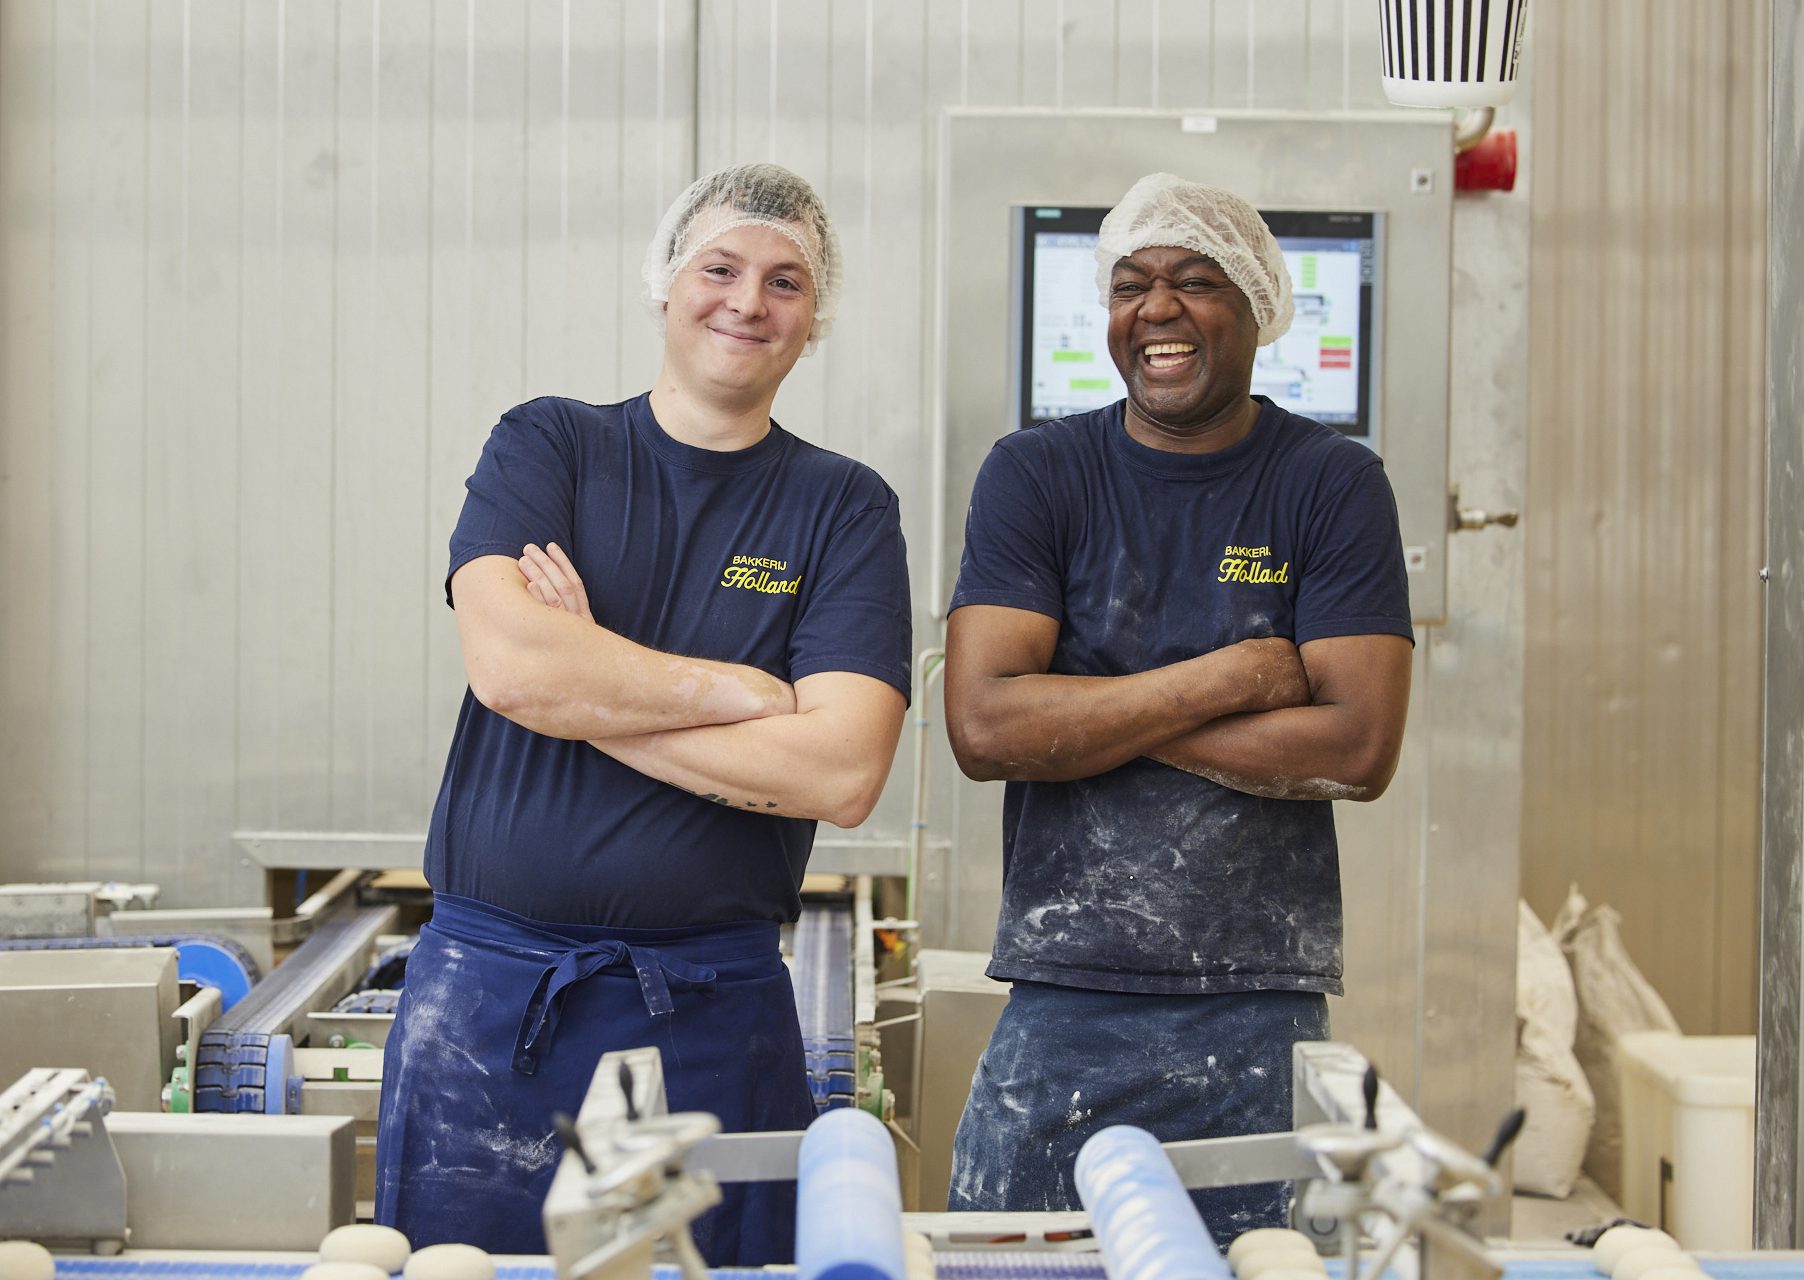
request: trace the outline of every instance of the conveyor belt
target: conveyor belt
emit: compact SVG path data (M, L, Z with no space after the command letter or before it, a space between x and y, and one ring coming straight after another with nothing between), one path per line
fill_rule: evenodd
M198 1255L192 1258L57 1256L56 1273L61 1280L294 1280L314 1259L290 1256L288 1261L261 1261L233 1255ZM937 1280L1105 1280L1100 1255L1056 1252L1023 1253L993 1252L943 1252L935 1255ZM1767 1256L1701 1257L1698 1261L1711 1280L1787 1280L1804 1275L1804 1254L1786 1253ZM1505 1280L1603 1280L1588 1257L1573 1256L1505 1260ZM769 1280L796 1275L793 1267L719 1268L709 1273L718 1280ZM503 1263L498 1267L497 1280L556 1280L549 1264ZM678 1269L662 1265L653 1269L654 1280L681 1280ZM1342 1274L1338 1258L1326 1261L1331 1278Z
M323 986L330 986L334 977L345 970L343 988L326 997L327 1006L367 967L367 959L376 937L392 925L396 910L391 906L353 907L321 922L298 948L247 996L213 1023L213 1029L232 1032L253 1032L267 1035L288 1033Z
M290 1073L293 1028L306 1014L330 1007L366 968L376 937L392 927L397 912L392 905L348 909L319 922L309 937L273 973L212 1023L201 1036L188 1093L194 1111L288 1113L300 1110L300 1076Z
M855 1104L857 1063L852 1000L852 906L848 903L806 904L793 930L794 970L797 1006L811 1089L818 1112Z
M142 948L167 948L177 950L179 979L221 991L223 1009L230 1009L251 990L260 977L260 969L248 951L234 939L221 935L196 932L178 933L0 939L0 951L79 950L108 950Z

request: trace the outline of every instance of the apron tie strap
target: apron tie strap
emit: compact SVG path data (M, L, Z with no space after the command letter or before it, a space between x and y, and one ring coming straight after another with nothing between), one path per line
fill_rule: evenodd
M713 990L717 971L679 959L657 949L643 946L636 948L616 940L606 940L571 949L542 972L523 1015L514 1053L513 1069L527 1075L535 1074L539 1058L551 1048L568 988L622 963L634 969L647 1010L654 1017L672 1015L675 1006L671 994L673 979L678 990Z

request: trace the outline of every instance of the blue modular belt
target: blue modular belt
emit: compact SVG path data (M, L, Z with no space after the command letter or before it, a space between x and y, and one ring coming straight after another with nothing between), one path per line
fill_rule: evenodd
M852 981L852 908L847 902L805 904L793 931L794 977L799 1019L810 1086L818 1112L853 1105L856 1097L857 1061L853 1022Z
M191 1077L192 1110L210 1112L297 1113L300 1109L301 1077L292 1070L293 1039L287 1032L307 999L316 994L322 975L350 961L369 946L373 932L392 917L392 907L360 907L337 914L317 924L311 934L271 975L225 1012L202 1035Z
M167 934L122 934L95 936L9 939L0 940L0 950L97 950L139 948L173 948L176 952L179 979L221 991L222 1010L229 1010L249 992L260 976L260 969L248 951L234 939L217 934L197 933L175 933Z
M295 1280L314 1260L307 1257L288 1262L264 1262L224 1254L180 1259L118 1257L58 1256L55 1263L58 1280ZM1106 1280L1100 1255L1050 1252L1022 1253L996 1251L935 1254L937 1280ZM1790 1280L1804 1275L1804 1256L1794 1253L1769 1256L1705 1257L1698 1260L1711 1280ZM1602 1280L1588 1256L1576 1252L1569 1256L1505 1261L1505 1280ZM772 1267L760 1269L720 1268L709 1273L717 1280L768 1280L795 1275L794 1267ZM551 1265L503 1264L498 1267L497 1280L555 1280ZM672 1266L654 1267L654 1280L680 1280L680 1272ZM1331 1276L1339 1276L1342 1268L1338 1259L1325 1259Z

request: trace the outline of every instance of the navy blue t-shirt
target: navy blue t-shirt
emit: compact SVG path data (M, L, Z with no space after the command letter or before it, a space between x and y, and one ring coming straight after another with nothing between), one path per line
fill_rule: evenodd
M910 693L911 619L904 545L895 493L868 467L800 440L773 423L768 436L746 449L724 453L688 446L666 435L644 397L600 407L560 398L537 399L508 412L490 434L452 538L449 573L482 555L519 556L526 543L559 543L582 577L598 624L660 651L750 665L790 682L828 670L868 675ZM424 869L435 891L471 897L540 921L630 928L697 926L756 919L793 921L816 822L733 810L636 772L583 742L544 737L491 712L466 691L428 836Z
M974 485L959 581L951 606L998 605L1044 613L1061 622L1052 673L1112 677L1155 669L1251 638L1282 636L1300 645L1323 637L1384 633L1413 638L1395 504L1380 462L1371 450L1260 398L1263 407L1248 438L1215 454L1187 455L1140 446L1123 428L1123 403L1012 434L996 443ZM1339 993L1342 970L1338 860L1330 802L1258 798L1143 757L1104 774L1073 782L1008 782L1004 802L1004 891L990 975L1104 990L1174 994L1276 989Z

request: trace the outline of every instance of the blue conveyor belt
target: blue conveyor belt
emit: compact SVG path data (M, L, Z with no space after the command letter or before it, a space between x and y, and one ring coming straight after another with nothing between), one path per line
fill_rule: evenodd
M296 1280L312 1259L268 1263L225 1254L187 1259L116 1257L57 1256L56 1270L59 1280ZM1054 1253L1014 1253L997 1251L936 1254L937 1280L1105 1280L1100 1257L1094 1254ZM1804 1277L1804 1255L1795 1254L1698 1259L1711 1280L1799 1280ZM1505 1280L1603 1280L1586 1256L1511 1260L1506 1263ZM717 1280L779 1280L796 1275L793 1268L773 1267L762 1269L720 1268L710 1272ZM556 1280L549 1263L542 1265L502 1264L496 1280ZM653 1280L681 1280L675 1267L656 1267ZM1342 1273L1338 1260L1330 1259L1327 1264L1332 1278Z
M798 1014L811 1090L818 1112L852 1105L855 1101L857 1064L853 1020L852 981L852 909L850 904L809 902L804 908L793 930L794 977Z

